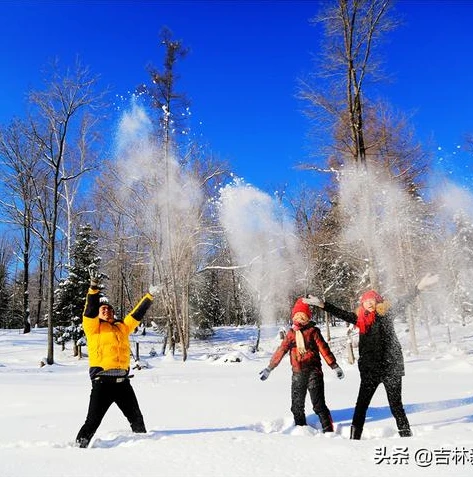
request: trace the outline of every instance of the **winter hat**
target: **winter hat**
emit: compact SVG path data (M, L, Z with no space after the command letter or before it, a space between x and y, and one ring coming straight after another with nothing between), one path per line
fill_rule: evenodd
M360 299L360 306L357 311L357 320L356 325L362 335L368 332L373 324L376 320L376 316L378 305L379 304L384 302L383 297L378 294L375 290L369 290L362 295ZM376 311L371 311L365 310L363 306L362 307L363 302L370 299L374 299L376 303Z
M297 299L293 308L291 312L291 318L293 321L293 328L295 332L295 336L296 344L299 356L303 356L306 352L306 349L303 335L300 329L301 324L293 320L297 313L302 313L306 315L310 319L312 315L309 305L303 302L301 298Z
M384 300L382 296L378 294L375 290L368 290L370 291L366 291L361 297L360 300L360 304L361 304L365 301L370 299L374 299L377 303L382 303Z
M108 297L102 295L99 300L99 307L102 306L106 305L112 309L114 312L114 308L110 303Z
M301 298L297 299L292 309L291 314L291 320L297 312L301 312L307 315L309 319L312 317L312 313L310 308L308 304L304 303Z

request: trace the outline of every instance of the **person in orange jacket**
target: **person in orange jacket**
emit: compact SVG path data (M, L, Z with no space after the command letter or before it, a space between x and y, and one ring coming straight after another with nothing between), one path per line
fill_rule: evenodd
M292 371L291 398L291 408L296 426L307 426L305 411L305 401L308 390L314 411L319 417L323 432L333 432L334 428L331 414L325 402L324 381L320 355L322 355L327 364L335 371L338 378L342 379L344 375L328 345L324 339L319 329L311 319L312 314L309 305L303 302L302 298L298 298L292 310L291 315L293 324L280 345L273 355L268 366L260 372L260 379L264 381L268 378L270 373L280 362L286 353L289 352Z
M153 300L153 296L159 291L159 286L150 286L149 290L133 309L122 321L116 319L113 308L100 293L99 281L101 276L95 268L90 268L90 287L87 294L82 323L87 340L89 359L89 373L92 384L92 388L86 420L76 438L76 444L82 448L87 447L110 406L115 402L130 423L132 431L138 433L145 433L146 429L141 411L134 391L129 381L130 353L129 336L140 323Z

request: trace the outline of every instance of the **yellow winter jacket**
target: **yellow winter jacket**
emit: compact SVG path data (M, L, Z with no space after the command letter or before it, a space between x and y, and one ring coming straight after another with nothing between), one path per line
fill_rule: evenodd
M130 365L130 349L129 336L139 324L153 300L153 296L148 293L143 297L131 312L127 314L123 321L115 321L113 324L98 318L100 303L99 289L95 288L89 288L86 300L83 317L83 327L87 340L87 345L89 357L89 374L92 379L101 371L105 370L116 369L128 370Z

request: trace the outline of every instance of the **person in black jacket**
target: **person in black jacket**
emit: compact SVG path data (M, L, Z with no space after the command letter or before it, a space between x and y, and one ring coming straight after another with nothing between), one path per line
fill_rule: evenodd
M377 388L382 383L385 387L391 412L396 421L400 437L408 437L413 435L402 402L402 377L405 373L402 349L395 332L393 321L395 316L402 311L413 299L417 293L438 281L438 275L426 274L412 292L395 303L391 304L374 290L370 290L364 293L360 300L360 305L355 312L349 312L341 309L312 295L303 300L307 303L322 308L327 312L349 323L356 325L359 330L359 359L358 364L361 381L352 421L350 439L360 439L362 434L368 407Z

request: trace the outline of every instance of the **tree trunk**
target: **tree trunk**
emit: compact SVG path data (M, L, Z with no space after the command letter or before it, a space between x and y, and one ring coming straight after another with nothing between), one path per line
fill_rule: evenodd
M23 333L25 334L31 331L30 311L29 300L29 239L27 238L24 245L25 247L25 251L23 254L24 267L23 276L23 308L24 324ZM29 235L30 232L25 230L25 237Z
M50 235L50 240L48 249L49 253L48 262L48 321L47 319L48 326L48 330L47 334L48 338L47 347L47 364L50 365L54 364L54 348L53 325L54 297L54 270L55 262L54 258L55 250L55 234Z
M326 338L329 343L331 340L330 322L330 318L328 313L324 311L324 319L326 326Z
M347 349L348 357L347 357L349 364L353 364L355 363L355 359L353 347L353 340L352 335L353 329L350 325L347 330Z
M235 275L235 271L231 269L232 284L233 296L234 306L234 310L236 318L236 325L240 327L243 323L242 309L240 301L240 298L238 290L238 284Z
M166 353L166 349L168 341L169 331L164 335L163 343L161 351L161 354L164 356Z
M40 258L39 264L38 293L38 299L36 313L37 314L36 323L37 325L41 323L42 305L43 301L44 285L44 262L43 258Z
M406 311L408 319L409 326L410 346L411 352L416 355L418 355L418 350L416 334L415 326L415 322L414 315L412 311L411 306L408 306Z
M260 338L261 334L261 329L260 322L258 322L257 329L257 339L255 345L255 352L259 351Z

